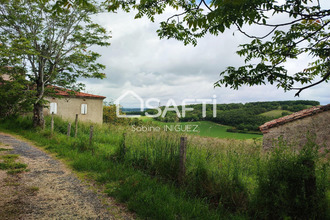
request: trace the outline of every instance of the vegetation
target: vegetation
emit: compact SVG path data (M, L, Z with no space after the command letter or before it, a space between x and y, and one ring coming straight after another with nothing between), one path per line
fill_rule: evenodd
M217 112L216 117L213 117L213 105L206 105L206 117L203 117L202 111L203 107L202 104L185 106L188 108L193 108L193 111L187 111L185 117L179 118L174 111L170 112L170 110L164 117L160 116L154 119L163 122L176 122L207 121L211 121L222 125L233 126L228 131L244 132L253 131L259 131L259 126L270 120L284 116L283 111L298 111L320 104L318 101L297 100L299 101L283 101L261 102L253 102L244 104L240 103L222 104L217 104L216 108ZM156 114L158 110L150 109L146 111L150 114ZM179 111L182 112L182 106L178 106ZM272 114L279 110L281 114ZM163 110L166 107L162 107Z
M262 219L284 219L289 217L299 219L328 219L330 214L325 214L330 201L324 200L316 201L317 198L325 198L326 191L326 187L329 183L321 181L330 181L325 178L317 182L315 174L318 171L325 174L328 165L323 164L318 167L316 165L319 159L317 146L313 143L313 139L310 135L308 142L298 151L293 151L280 140L279 143L279 148L274 149L274 152L268 156L265 167L260 167L258 175L258 187L256 191L255 198L259 207L257 209Z
M106 123L110 123L114 125L120 125L118 124L124 125L122 124L129 125L139 125L140 123L140 121L136 118L131 118L117 117L116 110L116 105L111 103L104 102L103 109L103 122ZM120 116L121 115L126 115L126 113L123 113L121 109L119 109Z
M55 15L52 10L56 2L52 1L10 0L12 1L1 0L0 9L0 74L8 74L14 82L5 82L9 85L0 90L1 97L4 97L6 102L1 103L1 109L11 109L5 115L17 113L17 110L28 108L33 104L34 115L33 120L35 126L43 126L43 109L45 102L44 97L51 94L54 95L54 91L48 86L56 85L67 88L79 89L84 85L75 83L78 77L93 78L103 78L106 76L101 71L106 67L96 61L101 55L88 49L93 45L104 46L109 46L108 40L110 37L104 28L93 22L90 17L100 10L92 4L75 5L69 8L63 8Z
M270 110L272 111L265 112L260 114L260 115L270 117L277 118L287 115L292 114L292 112L284 110Z
M128 12L132 9L138 10L135 19L145 16L153 22L155 15L164 13L166 8L172 8L179 11L160 24L160 28L157 32L160 38L173 38L188 44L197 45L197 38L201 38L208 34L218 35L228 29L233 27L246 37L251 39L250 43L240 45L237 54L245 58L245 65L238 67L229 67L220 73L221 79L215 83L215 86L224 86L237 89L243 85L251 86L269 83L281 87L286 91L297 89L296 97L304 90L330 79L329 41L330 11L315 0L289 0L280 2L275 0L237 0L233 1L219 0L207 1L203 0L177 1L172 0L166 1L150 0L134 1L108 0L107 10L114 12L120 8ZM288 61L293 62L303 55L311 58L311 62L295 73L290 73L284 65ZM253 25L262 29L262 35L255 35L246 32L243 28ZM295 83L304 84L310 84L303 87L295 88ZM277 15L282 18L272 18Z
M26 89L28 82L22 75L16 72L19 70L12 68L7 69L6 73L10 73L11 77L16 80L9 81L5 80L1 77L2 72L0 66L0 93L1 97L0 108L0 118L3 118L15 115L17 116L23 113L31 112L33 107L33 100L32 102L33 92ZM1 45L0 46L0 57L6 57L6 55L2 54ZM1 66L1 60L0 63Z
M159 122L145 116L143 116L142 120L146 120L148 126L159 126L163 130L171 131L176 129L182 131L182 133L186 132L187 134L196 135L203 137L211 137L229 139L243 140L245 139L262 138L260 132L251 133L247 133L247 131L243 131L243 133L231 128L233 127L221 125L213 122L208 121L186 122Z
M280 144L274 152L263 152L260 142L203 138L195 136L189 136L187 150L186 175L182 183L178 184L179 148L179 134L168 132L132 132L129 126L112 125L94 126L93 144L89 146L89 124L78 124L78 138L66 137L67 122L55 118L55 131L52 137L50 130L33 130L30 118L20 118L0 122L1 129L8 129L36 142L50 151L65 159L75 170L85 174L101 183L106 185L108 194L127 204L128 208L134 211L142 218L159 219L187 219L239 219L259 218L263 219L284 218L300 218L302 209L306 219L330 218L327 205L330 198L325 196L329 189L329 163L318 153L318 146L310 142L299 151L292 147ZM315 187L313 193L313 204L309 199L310 179L315 179ZM49 127L49 117L45 126ZM273 195L272 191L281 192Z
M14 174L22 172L26 170L27 166L26 164L14 162L18 159L19 155L11 154L6 154L4 155L0 155L0 161L3 161L1 162L0 163L0 170L7 170L7 173L10 174Z

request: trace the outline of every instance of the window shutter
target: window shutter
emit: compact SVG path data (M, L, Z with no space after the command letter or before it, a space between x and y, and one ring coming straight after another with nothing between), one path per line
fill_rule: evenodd
M84 114L84 104L81 104L81 114Z
M81 107L81 114L87 114L87 104L82 104Z
M53 114L57 114L57 103L53 103L55 102L51 103L50 104L50 114L55 113Z

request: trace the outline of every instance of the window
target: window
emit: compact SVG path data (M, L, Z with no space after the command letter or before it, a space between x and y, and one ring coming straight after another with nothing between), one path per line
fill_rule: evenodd
M81 114L87 114L87 104L82 104L81 107Z
M57 103L52 102L51 104L50 102L50 114L54 114L52 113L57 114Z

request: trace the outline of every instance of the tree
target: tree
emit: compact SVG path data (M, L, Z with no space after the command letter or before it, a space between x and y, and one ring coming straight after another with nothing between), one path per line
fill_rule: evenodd
M9 68L0 68L0 93L1 97L0 108L0 118L4 118L18 114L24 113L28 112L32 110L32 105L31 98L33 94L28 88L28 82L21 73L21 69ZM1 72L10 72L11 78L5 80Z
M0 54L6 56L1 56L0 63L1 67L9 67L15 69L20 69L20 74L29 79L29 87L33 92L33 96L28 99L33 101L33 122L34 126L42 126L44 121L43 114L43 110L45 102L44 97L51 92L51 85L56 85L77 90L82 88L83 84L77 84L77 78L81 77L90 78L90 77L103 79L106 75L100 72L106 67L96 61L101 56L89 49L92 45L105 46L111 45L107 42L110 37L105 29L99 25L92 22L90 16L99 12L99 10L95 3L82 4L78 4L71 7L59 9L56 13L52 10L55 4L53 1L13 0L0 0ZM12 74L3 68L3 73Z
M116 105L112 103L107 103L105 102L103 106L103 122L106 123L119 124L124 122L126 118L121 118L117 117L116 112ZM119 109L119 113L122 114L123 114L121 109Z
M330 36L329 32L330 26L330 10L322 8L319 0L288 0L279 2L275 0L171 0L164 1L154 0L143 0L139 1L131 0L108 0L108 11L115 11L120 8L128 12L133 8L138 11L135 18L146 16L153 22L156 14L162 14L168 6L180 11L161 23L158 32L159 38L173 38L188 44L197 45L197 38L202 38L208 33L217 35L234 26L243 34L253 40L248 44L242 44L236 54L245 57L245 65L237 68L229 67L220 73L221 78L213 85L229 87L237 90L242 84L251 86L269 83L281 87L285 90L297 90L296 97L303 90L329 80L330 76ZM289 73L283 64L291 59L295 59L304 54L314 59L307 67L295 73ZM254 25L264 27L268 32L261 36L251 35L242 29L248 25ZM280 23L273 23L272 16L278 14L287 20ZM298 88L294 87L295 82L303 85ZM310 84L305 86L302 84Z

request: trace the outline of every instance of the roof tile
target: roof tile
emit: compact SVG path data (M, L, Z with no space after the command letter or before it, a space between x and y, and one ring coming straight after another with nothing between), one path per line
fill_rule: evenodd
M85 98L93 98L104 99L107 97L96 95L81 92L77 92L67 89L62 88L55 86L50 86L55 90L56 94L56 95L63 96L71 96Z
M330 110L330 104L323 106L316 106L306 109L296 112L290 115L289 115L267 122L259 127L259 128L263 133L267 133L270 128L276 127L286 123L289 122L306 117L316 114L320 113L321 112Z

